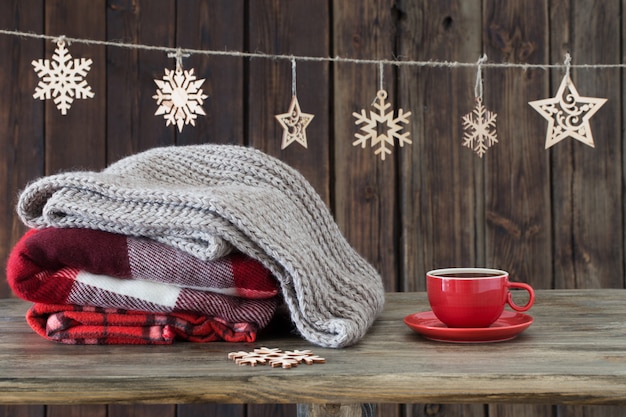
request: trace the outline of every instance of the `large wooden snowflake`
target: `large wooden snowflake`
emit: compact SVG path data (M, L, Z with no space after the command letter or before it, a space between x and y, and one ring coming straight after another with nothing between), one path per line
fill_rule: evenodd
M496 120L497 114L488 110L484 107L480 98L476 98L476 104L473 111L463 116L462 121L464 130L463 145L471 149L478 154L481 158L489 148L498 142L496 130Z
M232 360L239 365L248 365L253 366L269 364L272 367L276 367L289 368L294 367L303 362L309 365L317 363L325 363L325 359L313 354L310 350L303 350L283 351L277 348L271 348L263 347L250 352L241 351L228 353L228 358Z
M94 94L84 78L90 69L93 60L83 58L77 59L73 59L69 53L64 41L59 41L52 57L52 61L48 59L33 60L32 64L40 80L33 95L34 99L47 100L52 98L62 115L66 115L72 104L75 99L94 98Z
M203 101L209 96L204 94L201 87L205 79L197 80L193 69L185 70L177 67L176 70L171 70L165 69L165 76L160 80L154 80L158 87L156 93L153 97L157 102L158 108L154 115L162 115L166 121L166 126L172 125L176 125L181 133L184 126L188 124L195 126L195 120L199 114L206 115L202 107Z
M362 125L360 128L362 133L357 132L354 136L358 139L353 142L353 146L361 145L362 149L366 147L368 140L370 141L370 147L379 147L374 151L375 155L380 155L381 160L385 160L386 155L391 154L391 149L394 145L394 139L396 139L401 147L406 143L412 143L409 138L410 132L399 133L404 128L403 124L408 125L411 111L404 113L402 108L399 109L398 116L394 118L394 111L386 112L392 104L386 103L387 92L381 89L377 93L377 97L372 105L378 112L370 111L369 117L366 111L362 108L361 113L353 112L353 116L356 118L355 125Z

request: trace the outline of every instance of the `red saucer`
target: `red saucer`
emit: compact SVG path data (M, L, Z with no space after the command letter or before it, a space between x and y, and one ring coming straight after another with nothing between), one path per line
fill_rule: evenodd
M508 311L504 311L498 320L490 326L485 328L449 328L439 320L437 318L432 311L410 314L404 318L404 322L412 329L423 336L431 340L437 341L457 343L480 343L499 342L513 339L527 328L533 323L533 317L522 313Z

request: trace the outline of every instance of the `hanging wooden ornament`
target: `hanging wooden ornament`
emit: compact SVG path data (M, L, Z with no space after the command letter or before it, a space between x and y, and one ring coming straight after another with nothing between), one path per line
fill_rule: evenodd
M463 146L471 148L481 159L489 148L498 142L496 128L496 122L497 114L486 109L482 102L483 95L482 76L482 64L487 61L487 56L483 55L478 62L475 89L475 106L473 110L462 117L462 123L464 132L463 141Z
M190 124L194 126L198 115L206 115L202 105L208 96L204 94L201 87L205 79L198 80L194 74L194 69L187 70L183 70L182 63L182 58L190 56L187 54L183 54L181 49L179 48L176 53L167 55L171 58L176 58L176 70L171 70L165 69L165 76L161 79L154 80L158 87L156 93L153 97L156 100L158 107L154 115L162 115L166 122L166 126L172 125L176 125L181 133L184 126Z
M566 73L555 96L556 97L528 102L532 107L548 121L545 148L546 149L569 137L577 140L591 147L595 147L589 120L607 100L603 98L581 97L578 93L570 77L570 70L571 58L568 53L565 60Z
M83 58L72 58L67 49L65 37L61 36L57 41L57 46L52 57L52 61L48 59L33 60L32 64L40 80L33 95L35 99L45 100L52 99L56 106L61 112L62 115L66 115L72 104L75 99L80 99L93 98L94 94L84 78L91 68L92 60Z
M284 149L292 143L297 142L301 144L304 148L307 148L307 143L306 128L310 123L315 115L301 112L300 106L297 98L296 89L296 64L295 59L292 59L292 99L288 110L286 113L275 115L275 117L282 127L283 131L281 149Z
M398 116L394 118L394 110L387 111L392 104L386 102L388 94L383 88L383 66L380 62L380 86L376 98L372 105L378 112L370 111L369 117L365 109L361 109L361 113L353 112L353 116L356 118L355 125L360 126L361 133L355 133L356 140L353 142L353 146L357 146L366 147L368 140L370 141L370 147L377 147L373 154L380 155L382 161L391 153L390 147L394 146L394 139L398 141L399 146L403 147L405 143L411 144L413 142L409 139L410 131L401 132L405 125L409 125L409 121L410 111L405 113L401 107L398 111Z

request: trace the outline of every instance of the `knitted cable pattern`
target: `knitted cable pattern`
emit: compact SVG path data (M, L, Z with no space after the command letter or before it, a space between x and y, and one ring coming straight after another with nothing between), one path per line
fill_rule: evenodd
M100 172L68 172L41 178L28 185L20 196L17 211L23 222L29 227L89 228L128 235L146 237L182 250L202 260L214 259L223 256L235 248L260 262L276 276L293 321L303 337L312 343L326 347L344 347L355 343L364 336L384 306L384 291L381 278L377 271L354 250L343 236L323 201L302 175L282 162L257 150L239 146L207 144L156 148L122 159Z

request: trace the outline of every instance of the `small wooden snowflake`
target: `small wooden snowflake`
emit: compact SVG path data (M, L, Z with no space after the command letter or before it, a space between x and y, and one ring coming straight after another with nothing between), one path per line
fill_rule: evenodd
M154 80L158 87L156 93L152 98L156 100L158 107L154 115L162 115L166 121L166 126L172 125L176 125L181 133L184 125L190 124L194 126L198 115L207 115L202 107L204 100L209 97L203 91L201 87L206 79L197 79L194 73L194 69L187 70L183 70L182 58L190 56L178 48L175 53L169 53L167 57L176 58L176 70L171 70L165 69L165 76L161 79Z
M91 68L92 60L84 58L76 59L71 56L66 46L66 42L61 37L57 42L57 47L54 52L52 60L46 59L33 60L32 64L40 80L33 95L34 99L47 100L52 99L62 115L66 115L72 104L75 99L82 99L93 98L94 94L87 82L85 78Z
M471 112L463 116L462 121L464 131L463 146L471 148L481 159L489 148L498 142L496 127L496 122L497 114L486 109L482 102L482 98L478 97L475 100L475 107Z
M368 115L365 109L361 109L361 113L353 112L353 116L356 118L355 125L360 126L360 132L355 133L356 140L353 142L353 146L360 146L365 148L369 140L371 148L377 147L373 154L380 155L382 161L392 152L390 147L394 147L394 140L396 140L399 146L403 147L405 143L411 144L410 131L401 132L409 123L410 111L405 113L401 107L396 118L393 109L390 110L391 104L386 102L387 96L387 92L382 89L377 92L376 99L372 105L377 111L370 111Z
M325 363L325 359L314 354L309 350L305 350L283 351L277 348L269 348L263 347L250 352L241 351L237 352L232 352L228 354L228 359L233 360L236 364L253 366L269 364L272 367L281 367L286 369L294 367L303 362L308 365L319 363Z

